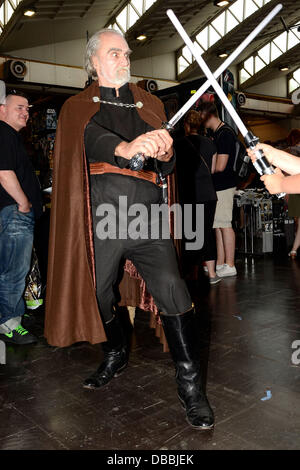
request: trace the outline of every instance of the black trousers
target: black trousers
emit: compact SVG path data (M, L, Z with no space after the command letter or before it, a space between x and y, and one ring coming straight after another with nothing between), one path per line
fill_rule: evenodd
M179 272L175 248L171 239L161 240L163 239L155 240L150 239L144 240L134 240L130 239L122 240L118 239L114 240L109 239L103 240L98 239L94 232L95 263L96 261L96 282L97 296L100 312L104 322L108 322L113 318L114 306L117 301L115 290L119 275L120 264L126 259L131 260L144 280L148 290L153 297L158 308L163 314L171 315L183 313L191 309L192 305L192 301L186 285Z
M213 227L217 201L208 201L202 203L204 207L204 213L203 228L204 242L203 247L199 250L186 250L185 247L187 240L184 239L182 254L183 262L183 273L188 274L194 265L201 265L205 261L216 260L217 258L216 240L215 231ZM194 209L193 217L195 218L196 208L195 204ZM193 226L194 231L195 230L196 226Z
M200 261L208 261L217 259L216 238L215 234L215 230L213 227L214 220L217 202L218 201L209 201L204 203L204 244L202 249L199 254L200 256Z

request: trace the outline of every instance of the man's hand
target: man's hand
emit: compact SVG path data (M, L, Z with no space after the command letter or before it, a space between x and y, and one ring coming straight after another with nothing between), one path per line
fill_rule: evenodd
M162 129L158 130L152 131L146 134L154 138L159 148L156 158L161 161L169 161L171 158L173 154L173 140L170 135L168 131L164 129Z
M270 194L278 194L284 191L282 189L282 184L285 177L284 176L280 169L276 168L275 170L275 174L271 175L265 175L260 178L264 183Z
M13 170L0 170L0 183L6 191L16 202L18 206L18 209L20 212L27 213L29 212L32 205L25 194L22 189L15 173Z
M27 202L22 204L18 204L18 211L24 213L29 213L32 206L32 205L29 201Z
M259 143L255 146L255 150L262 150L265 156L271 165L273 164L274 159L277 152L277 151L278 150L271 146L266 144ZM247 147L247 152L251 159L253 163L255 162L257 158L254 151L250 149L248 148Z
M120 156L127 159L130 159L139 152L147 156L152 158L156 158L163 161L169 161L173 153L172 146L173 140L167 130L155 130L139 136L131 142L127 143L126 142L122 142L116 147L115 152L115 156Z

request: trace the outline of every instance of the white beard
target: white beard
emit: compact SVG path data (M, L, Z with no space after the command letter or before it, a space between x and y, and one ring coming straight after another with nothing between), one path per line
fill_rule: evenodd
M114 78L108 77L101 69L101 73L105 79L114 85L120 86L120 87L129 82L131 78L130 69L126 67L127 68L123 67L125 68L118 69ZM122 70L123 72L126 71L126 74L123 73L122 76L119 76L119 71L121 71Z

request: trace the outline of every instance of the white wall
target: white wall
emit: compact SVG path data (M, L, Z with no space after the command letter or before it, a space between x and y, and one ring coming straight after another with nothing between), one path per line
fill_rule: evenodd
M31 83L35 83L68 87L83 88L87 79L87 75L83 67L55 64L56 63L51 63L32 60L24 60L27 70L24 81ZM174 81L160 80L155 78L159 89L168 88L177 84ZM143 79L143 76L132 75L131 81L134 83ZM0 65L4 63L7 59L0 56ZM0 78L3 78L1 73Z
M282 97L287 98L287 80L285 75L274 78L272 80L255 85L244 90L250 93L254 93L278 97Z
M132 74L137 75L143 76L163 79L170 80L176 80L176 68L175 53L169 53L161 55L137 60L132 62L131 67Z
M66 65L79 66L79 67L83 66L86 41L81 39L70 41L39 46L27 49L19 49L14 51L10 51L8 55L19 57L26 59L36 60Z
M26 59L37 60L59 64L77 66L81 67L84 62L84 58L86 41L81 39L66 42L51 44L25 49L19 49L14 51L10 51L8 55L19 57ZM157 79L176 80L176 72L175 53L170 53L133 61L132 60L131 71L133 75L149 77Z
M37 60L59 64L70 65L79 67L83 66L84 57L86 42L85 38L66 42L56 43L25 49L19 49L14 51L10 51L9 55L27 59ZM137 76L176 81L176 64L175 53L169 53L132 61L131 68L132 74ZM269 81L261 83L246 89L245 91L279 97L287 97L286 75L282 75ZM237 83L237 69L235 65L230 65L230 69L234 75L235 79L235 83Z

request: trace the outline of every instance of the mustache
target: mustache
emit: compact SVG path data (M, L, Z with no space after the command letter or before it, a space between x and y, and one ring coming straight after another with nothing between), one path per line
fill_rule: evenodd
M126 71L130 71L130 67L120 67L116 70L119 71L123 70Z

